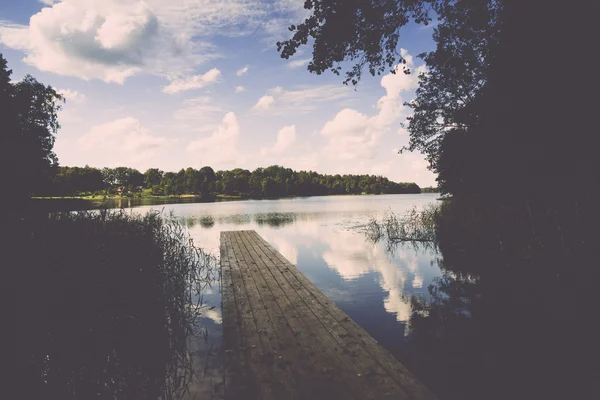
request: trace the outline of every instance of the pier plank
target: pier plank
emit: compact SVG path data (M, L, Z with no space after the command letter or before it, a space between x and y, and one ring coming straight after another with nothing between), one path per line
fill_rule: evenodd
M226 398L231 399L374 399L387 398L394 399L435 400L435 396L397 360L321 292L292 264L254 231L221 232L221 254Z

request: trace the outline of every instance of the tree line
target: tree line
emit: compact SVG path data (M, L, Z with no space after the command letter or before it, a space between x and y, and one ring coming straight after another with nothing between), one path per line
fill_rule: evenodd
M165 172L157 168L150 168L143 173L134 168L120 167L115 168L73 167L57 167L55 176L49 190L42 195L69 196L85 194L134 194L144 191L155 196L192 194L204 198L210 198L217 194L255 198L270 197L302 196L348 194L392 194L421 193L421 188L415 183L396 183L382 176L370 175L332 175L322 174L312 171L297 171L276 165L263 168L258 168L252 171L239 168L215 171L208 165L197 170L193 168L182 169L177 172Z

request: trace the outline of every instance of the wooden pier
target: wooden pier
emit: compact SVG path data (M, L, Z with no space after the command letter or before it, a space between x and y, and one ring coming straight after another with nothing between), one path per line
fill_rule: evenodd
M227 399L396 399L435 399L434 395L388 352L323 294L287 260L254 231L230 231L221 233L222 300L225 364L225 393Z

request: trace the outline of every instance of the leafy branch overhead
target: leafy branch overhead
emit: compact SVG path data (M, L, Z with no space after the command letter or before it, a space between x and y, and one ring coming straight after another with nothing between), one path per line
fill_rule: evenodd
M473 110L477 95L487 81L491 59L490 53L498 41L502 3L498 0L377 0L367 1L313 0L305 2L305 8L311 11L311 15L298 25L291 26L290 30L294 33L291 39L277 43L282 58L290 58L303 46L312 43L312 61L307 65L310 72L320 74L328 70L339 75L345 62L351 62L345 73L344 84L358 85L365 68L374 76L389 71L394 74L400 67L404 73L411 73L400 51L402 28L412 23L427 25L435 19L437 24L433 29L433 39L436 44L435 50L417 55L426 63L427 71L419 76L419 84L414 101L405 103L412 111L407 126L410 136L409 143L401 150L418 151L425 155L433 171L440 173L441 144L448 131L463 129L477 121Z
M308 71L319 74L329 70L338 75L342 69L340 64L347 60L356 61L355 65L346 73L345 84L351 82L354 86L360 81L362 70L366 66L372 75L379 75L389 69L394 73L396 64L405 64L406 60L398 52L398 43L400 36L400 29L411 21L427 24L432 21L431 14L432 6L440 2L428 0L405 1L401 0L364 1L358 0L343 1L339 0L306 0L304 6L313 13L300 24L290 26L289 30L294 33L291 39L276 43L282 57L287 59L295 54L301 46L307 45L309 40L313 40L313 58L308 65ZM404 73L410 73L409 69L404 66Z

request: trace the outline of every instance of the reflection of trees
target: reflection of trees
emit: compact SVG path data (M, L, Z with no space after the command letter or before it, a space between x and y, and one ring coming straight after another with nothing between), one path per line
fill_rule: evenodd
M592 250L597 238L591 222L596 214L592 207L556 202L553 206L530 206L529 210L516 207L495 209L488 204L484 208L471 204L463 209L456 206L441 220L438 238L443 257L441 264L444 274L430 289L432 298L429 303L413 299L413 313L410 320L412 331L406 363L443 399L531 399L600 398L600 379L597 312L598 301L595 292L600 273L592 261ZM577 212L582 212L587 218L576 219Z
M293 213L271 212L273 213L260 213L254 214L254 221L260 226L266 225L272 227L279 227L294 223L296 219L296 215Z
M214 218L211 216L204 216L199 219L199 221L201 226L208 229L213 227L215 223Z
M219 224L233 224L240 225L249 224L251 221L251 216L248 214L231 214L233 215L228 215L219 217L218 220Z

